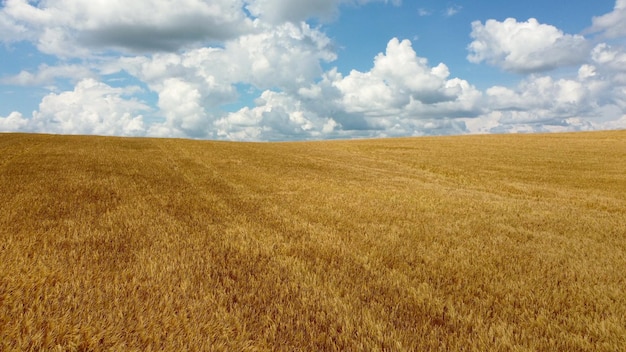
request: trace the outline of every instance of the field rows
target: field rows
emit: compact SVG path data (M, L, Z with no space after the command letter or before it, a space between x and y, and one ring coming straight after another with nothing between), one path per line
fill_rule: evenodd
M286 143L236 143L180 140L0 134L0 350L307 350L390 350L616 351L626 346L626 158L626 131L567 134L474 136Z

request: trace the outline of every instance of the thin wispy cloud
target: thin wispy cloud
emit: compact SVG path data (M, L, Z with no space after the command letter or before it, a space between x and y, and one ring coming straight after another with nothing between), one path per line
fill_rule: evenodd
M462 10L462 6L458 5L454 4L456 5L451 5L446 8L444 12L444 15L447 17L451 17L457 14Z
M418 15L424 17L424 16L428 16L432 15L432 11L424 8L420 8L419 10L418 8Z

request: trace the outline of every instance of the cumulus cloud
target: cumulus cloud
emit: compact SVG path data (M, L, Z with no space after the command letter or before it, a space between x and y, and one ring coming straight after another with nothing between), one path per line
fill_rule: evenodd
M374 61L374 67L368 72L351 71L347 77L338 79L334 84L342 94L342 104L346 111L360 113L371 116L417 115L446 106L446 112L456 115L463 111L471 116L473 108L470 96L475 98L478 94L474 87L462 80L456 79L449 80L449 69L443 62L431 68L426 59L418 57L408 40L400 41L395 37L389 42L385 53L378 54ZM453 106L459 107L459 111L454 111ZM470 105L464 105L461 101L464 101Z
M202 95L199 90L192 84L177 78L171 78L164 81L162 87L159 92L158 106L166 118L166 122L160 127L166 127L170 129L175 136L180 134L193 137L206 137L207 125L207 115L204 107L202 103Z
M295 91L279 92L265 89L254 102L254 106L241 108L240 110L225 114L214 123L213 127L214 137L233 140L277 140L310 139L345 137L352 136L337 121L337 115L341 115L341 108L337 102L341 94L333 85L333 81L340 75L334 70L323 74L323 79L316 83L311 83Z
M0 116L0 131L7 132L29 131L28 130L29 119L24 118L22 114L18 112L13 112L8 115L10 116L4 117Z
M329 38L321 32L304 23L296 24L287 23L279 26L264 26L259 24L255 33L242 36L236 39L226 42L223 48L201 48L186 51L180 54L172 53L130 58L123 58L110 66L125 70L150 84L172 77L184 77L188 80L195 80L208 86L229 85L241 82L253 85L260 89L276 88L293 89L307 83L322 74L321 61L330 62L336 58Z
M35 43L41 52L62 57L87 57L96 53L104 53L111 50L133 53L161 51L174 52L189 46L194 47L206 43L220 43L254 31L255 21L249 14L260 19L265 23L276 24L287 22L298 23L312 17L329 18L335 15L342 4L360 5L372 2L389 2L399 6L401 0L322 0L318 1L298 0L183 0L179 1L159 0L110 0L104 4L87 0L52 0L37 2L25 0L7 0L0 10L0 28L3 34L1 41L6 42L29 40Z
M214 127L219 138L260 140L328 138L361 136L366 137L458 133L466 132L465 123L457 118L476 116L479 112L477 106L482 96L480 92L466 81L456 78L449 79L449 71L445 63L430 67L426 59L418 57L408 40L401 41L395 38L389 41L386 51L376 56L372 69L366 72L353 71L345 77L334 69L323 74L320 81L304 85L297 90L287 90L280 92L265 90L255 102L255 106L242 108L215 121Z
M596 17L593 17L592 22L591 32L602 32L605 37L614 38L626 35L626 0L617 0L613 11L604 15Z
M0 9L0 33L4 33L3 34L1 41L8 43L17 42L22 40L26 40L32 36L28 31L27 27L16 22L14 18L7 13L4 9ZM7 3L5 6L8 6L8 0Z
M498 110L512 110L519 111L529 109L549 109L554 112L559 111L569 111L571 106L581 106L585 105L585 99L588 94L588 90L582 83L575 80L562 79L556 80L548 76L532 77L532 78L524 81L517 87L516 91L508 88L497 86L487 89L486 94L491 100L491 107Z
M270 91L266 91L256 100L256 107L252 108L245 107L222 118L215 123L217 136L221 138L240 140L274 140L318 138L332 136L338 125L332 118L320 116L315 112L308 109L303 102L296 97L287 94Z
M123 70L144 82L158 95L158 107L166 121L153 129L149 134L164 135L171 133L178 136L209 137L214 135L213 125L216 120L222 119L222 131L224 124L219 106L235 101L238 97L237 84L249 85L259 90L279 90L294 95L300 88L310 84L323 73L321 62L335 60L335 54L327 37L321 32L305 23L285 23L275 26L269 26L256 22L255 32L226 42L223 48L198 48L179 53L162 53L149 56L131 57L109 62L105 71L112 72ZM270 120L257 118L258 123L265 124ZM221 133L230 137L244 134ZM254 139L255 134L251 132L244 135ZM274 95L272 99L260 99L274 102L278 99ZM235 114L249 114L242 110ZM289 100L279 99L289 105ZM235 123L232 128L239 129ZM276 110L277 103L272 104Z
M624 48L612 46L606 43L600 43L587 52L587 60L568 76L556 79L551 76L532 74L514 87L495 86L486 90L484 104L486 112L477 118L466 121L469 130L474 133L487 132L549 132L612 129L626 129L626 121L626 52Z
M626 86L626 48L620 47L614 47L604 43L600 43L591 51L592 65L588 65L601 77L603 77L605 82L610 82L615 89Z
M549 76L532 75L513 88L495 86L486 90L485 113L474 119L466 121L469 130L474 133L533 132L547 132L570 131L626 128L624 113L626 109L626 84L618 82L613 71L599 68L589 64L583 64L573 77L556 79Z
M52 93L44 97L39 106L39 110L34 112L32 118L27 118L16 112L12 113L7 118L0 118L0 128L7 131L42 132L68 134L87 134L133 136L143 135L146 129L141 112L149 109L146 105L136 100L124 98L138 91L136 87L114 88L92 79L87 79L78 83L73 91L68 91L57 94Z
M564 34L561 30L553 26L539 23L536 19L532 18L525 22L519 22L515 19L509 18L502 22L493 19L487 20L484 24L479 21L473 22L471 36L473 40L468 47L470 53L467 58L470 62L477 63L486 62L492 65L500 67L505 70L520 73L528 73L545 71L564 66L581 64L586 60L589 50L589 45L585 38L579 35Z
M373 68L366 72L352 71L345 77L334 68L323 75L320 81L303 86L296 91L275 92L267 90L257 99L253 108L244 108L219 119L215 124L219 137L233 139L298 139L349 137L373 137L434 134L461 133L466 131L465 123L457 118L476 116L479 112L477 105L482 96L480 92L466 81L456 78L449 79L450 74L446 65L441 63L431 68L426 59L418 57L408 40L401 41L395 38L389 41L385 52L375 56Z
M617 48L615 48L605 43L600 43L592 50L591 54L593 61L604 69L607 69L618 72L626 72L626 52Z
M246 35L226 44L226 55L234 59L237 66L235 77L241 81L247 81L260 89L279 87L285 89L293 89L307 83L322 74L321 61L329 62L336 59L336 55L331 44L331 40L324 34L305 23L295 24L288 23L275 27L271 27L256 34Z
M0 13L0 26L7 27L14 33L28 32L31 40L36 41L39 49L43 52L65 57L80 56L87 56L94 50L118 49L132 52L161 50L168 51L175 51L186 45L197 42L220 41L235 37L250 30L251 22L242 10L243 2L235 0L218 0L209 2L200 0L167 1L163 0L156 1L142 0L131 1L117 0L108 1L105 6L98 2L83 0L51 0L43 2L30 2L26 0L8 0Z

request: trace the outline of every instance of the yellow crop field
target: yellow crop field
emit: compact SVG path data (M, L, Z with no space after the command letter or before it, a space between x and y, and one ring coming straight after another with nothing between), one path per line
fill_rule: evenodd
M162 351L439 351L617 351L626 349L626 131L556 134L468 136L283 143L243 143L162 139L0 134L0 350L5 351Z

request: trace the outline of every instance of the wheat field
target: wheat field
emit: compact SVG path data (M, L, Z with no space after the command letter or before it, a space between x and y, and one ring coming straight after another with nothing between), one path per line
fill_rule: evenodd
M0 351L616 351L626 349L626 131L556 134L465 136L341 141L271 143L242 143L164 139L8 134L0 134Z

